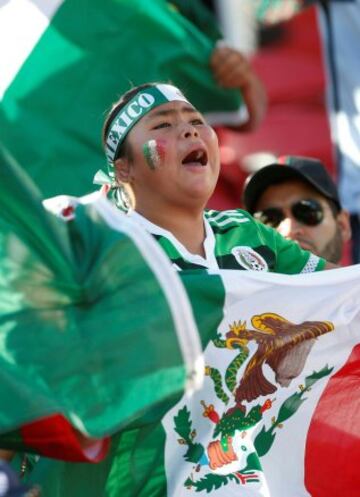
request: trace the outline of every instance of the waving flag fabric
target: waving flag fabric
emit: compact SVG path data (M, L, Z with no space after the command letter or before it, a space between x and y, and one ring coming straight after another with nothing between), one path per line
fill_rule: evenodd
M200 15L201 1L193 17L193 2L181 3L156 0L105 0L98 2L87 0L16 0L4 4L0 9L0 45L7 48L0 55L0 119L1 139L19 163L24 165L46 197L64 193L82 195L92 190L92 177L105 160L101 144L101 128L106 113L113 101L132 86L150 81L170 80L184 91L189 99L215 123L244 121L245 111L238 91L223 89L216 84L209 66L209 58L217 40L216 29L200 29L194 22Z
M158 246L123 214L95 194L79 200L64 196L45 203L48 209L55 210L60 218L43 210L38 192L22 172L3 154L0 170L0 243L1 254L0 293L0 398L5 399L0 410L0 446L39 453L66 460L99 461L108 447L105 438L111 436L109 455L96 465L51 460L41 456L26 478L42 484L44 497L82 496L99 497L152 497L204 495L225 496L234 495L284 497L294 496L333 497L357 497L360 479L357 462L360 458L359 383L360 266L307 275L289 276L238 271L205 272L193 271L180 273L182 284ZM198 390L200 348L197 326L205 359L201 369L206 377ZM192 387L183 394L186 378Z
M201 354L201 348L187 296L165 256L153 239L139 230L107 202L97 196L89 205L68 203L59 211L62 219L46 212L41 203L41 197L22 171L3 152L0 165L0 397L2 401L0 412L0 446L18 450L23 449L69 460L100 460L108 443L97 440L109 435L135 421L145 411L183 392L188 374L193 384L197 380L195 364ZM61 205L62 198L54 202Z
M233 495L283 497L296 496L311 497L357 497L360 480L357 462L360 456L360 425L358 416L360 400L359 365L359 266L310 275L296 276L264 275L232 271L212 275L196 272L181 275L191 299L205 348L205 380L202 388L191 395L187 394L167 412L161 423L150 414L112 437L110 455L97 465L78 465L41 458L30 475L30 480L42 483L45 496L78 495L115 497L122 496L226 496ZM213 310L221 305L226 290L222 320Z
M360 476L356 462L360 457L360 422L358 416L360 401L359 360L360 266L303 276L292 277L281 275L222 272L221 277L226 293L223 321L205 349L205 381L203 387L190 397L186 395L164 418L163 425L166 432L165 463L168 480L168 495L187 496L203 494L221 496L235 495L285 497L293 496L334 497L358 495Z

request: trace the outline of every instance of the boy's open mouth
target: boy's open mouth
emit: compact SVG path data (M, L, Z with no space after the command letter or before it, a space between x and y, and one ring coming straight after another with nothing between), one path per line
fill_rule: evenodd
M202 148L197 148L188 153L182 161L182 164L187 165L192 165L205 166L208 162L208 156L206 150Z

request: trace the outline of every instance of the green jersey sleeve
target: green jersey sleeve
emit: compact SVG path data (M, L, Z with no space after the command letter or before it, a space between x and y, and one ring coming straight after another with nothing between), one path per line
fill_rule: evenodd
M288 274L310 273L316 271L323 270L327 261L302 248L296 242L285 238L274 229L257 222L258 228L262 232L262 237L266 240L266 244L275 252L276 258L274 272Z

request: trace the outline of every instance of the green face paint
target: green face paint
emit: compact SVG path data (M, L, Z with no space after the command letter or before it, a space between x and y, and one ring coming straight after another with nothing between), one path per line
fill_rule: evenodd
M163 140L157 140L153 139L146 142L143 146L143 153L149 167L153 170L160 165L164 158L165 152L165 145Z

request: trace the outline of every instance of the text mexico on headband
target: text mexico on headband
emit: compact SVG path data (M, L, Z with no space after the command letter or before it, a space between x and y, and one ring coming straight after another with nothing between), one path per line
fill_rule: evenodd
M180 101L189 102L177 87L167 84L158 84L158 85L146 88L139 91L125 106L121 108L118 114L114 118L110 125L106 135L105 152L108 160L109 174L113 179L114 176L114 167L113 162L115 159L120 146L129 132L138 121L146 114L154 108L165 103L173 101Z

